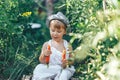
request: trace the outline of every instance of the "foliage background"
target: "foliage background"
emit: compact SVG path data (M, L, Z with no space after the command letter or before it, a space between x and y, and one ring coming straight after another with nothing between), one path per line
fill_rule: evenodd
M75 56L75 64L76 71L73 77L78 78L80 79L78 80L119 80L120 72L119 66L120 62L120 28L119 24L120 18L119 5L120 0L67 0L52 0L54 1L53 6L54 6L53 13L55 13L59 11L63 12L68 18L70 21L70 26L68 30L68 34L64 37L72 44ZM0 55L0 80L21 80L22 75L28 75L32 74L33 70L38 63L39 63L38 58L39 57L42 45L44 42L50 39L49 31L46 25L47 11L45 4L45 0L0 0ZM41 27L37 28L32 28L32 23L40 24Z

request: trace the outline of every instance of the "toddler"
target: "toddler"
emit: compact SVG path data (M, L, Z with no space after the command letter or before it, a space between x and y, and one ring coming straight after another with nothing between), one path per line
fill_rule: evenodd
M63 38L63 37L66 33L66 29L69 24L68 20L67 19L63 13L59 12L56 14L54 14L48 17L48 22L51 38L50 40L44 43L42 48L41 53L39 58L40 64L37 65L33 72L33 75L32 80L69 80L73 75L75 71L74 66L73 67L74 60L72 60L72 57L73 57L72 54L68 53L72 51L72 46L64 39ZM67 59L71 59L71 60L69 60Z

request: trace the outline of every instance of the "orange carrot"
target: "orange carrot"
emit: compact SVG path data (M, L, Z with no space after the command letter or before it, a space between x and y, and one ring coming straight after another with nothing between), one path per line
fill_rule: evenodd
M48 64L50 59L50 56L46 56L45 58L46 64Z
M51 50L51 48L49 44L47 47L48 50Z
M63 50L62 57L62 61L66 59L66 50Z
M50 58L50 56L46 56L45 59L45 60L48 65ZM51 49L50 44L49 46L48 44L47 48L50 52Z

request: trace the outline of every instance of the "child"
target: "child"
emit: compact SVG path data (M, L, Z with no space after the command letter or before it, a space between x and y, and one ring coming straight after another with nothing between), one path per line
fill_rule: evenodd
M69 55L68 52L72 51L72 48L67 41L63 39L63 37L66 33L66 29L68 25L68 21L66 17L60 12L56 13L58 14L50 15L52 16L48 17L48 22L50 33L52 39L44 43L42 49L41 54L39 58L39 62L40 60L41 64L37 65L33 73L33 77L32 80L69 80L73 75L75 71L73 64L72 66L73 62L72 59L71 62L66 59L66 58L70 58L69 59L72 57L70 53ZM63 50L67 51L66 52L66 54L65 59L62 59ZM48 60L46 63L46 59ZM49 50L48 48L49 45ZM69 67L67 66L70 65Z

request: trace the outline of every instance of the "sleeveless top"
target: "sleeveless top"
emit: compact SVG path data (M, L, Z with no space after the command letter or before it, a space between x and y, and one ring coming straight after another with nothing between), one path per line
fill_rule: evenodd
M48 78L54 78L52 77L56 76L56 79L54 80L59 80L59 76L62 74L67 74L65 78L64 76L63 78L65 79L63 80L66 80L66 78L67 77L70 77L74 74L75 70L74 66L72 66L64 69L63 70L61 65L62 63L62 52L58 51L56 48L52 47L51 42L51 40L49 40L48 43L51 47L52 54L50 56L49 69L46 64L38 64L35 69L33 73L33 79L31 80L39 80L37 79L42 80L48 80ZM69 55L68 52L68 43L65 39L64 42L64 46L66 50L66 57L67 59ZM62 69L63 71L61 74Z
M50 60L49 64L52 65L61 65L62 63L62 52L59 51L55 48L51 46L51 41L53 40L49 40L48 43L51 47L52 54L50 56ZM68 43L65 39L63 42L63 43L66 50L66 59L67 59L69 55L68 52Z

